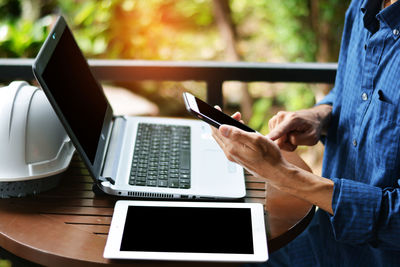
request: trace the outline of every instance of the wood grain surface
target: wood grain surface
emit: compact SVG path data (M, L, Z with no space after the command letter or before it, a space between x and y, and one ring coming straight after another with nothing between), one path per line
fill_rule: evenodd
M107 264L114 266L189 266L235 266L239 264L192 262L124 261L106 260L102 257L109 229L115 201L122 198L105 195L95 195L92 190L93 181L83 163L78 156L75 156L69 168L65 173L58 187L52 190L31 197L6 199L0 200L0 247L20 257L36 263L48 266L97 266ZM266 219L269 238L268 242L270 253L289 242L305 229L312 217L314 212L313 206L291 196L282 193L269 186L264 180L246 174L246 198L242 201L262 203L266 209ZM304 168L308 168L302 160L295 154L289 154L285 157Z

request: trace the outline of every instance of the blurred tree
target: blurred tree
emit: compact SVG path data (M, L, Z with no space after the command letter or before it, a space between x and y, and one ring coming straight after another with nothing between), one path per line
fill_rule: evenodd
M230 61L243 61L242 57L239 53L237 46L238 40L238 36L236 26L233 22L232 18L232 14L229 2L229 0L213 0L213 7L215 19L221 36L225 43L225 60ZM242 119L247 122L251 119L252 113L252 108L253 104L252 98L249 92L247 83L238 83L234 84L224 84L232 86L238 85L239 89L242 115Z
M66 16L89 56L153 59L194 60L221 60L225 58L229 60L260 61L336 61L344 15L349 0L296 0L274 1L230 0L197 0L193 1L175 0L149 0L145 1L127 0L0 0L0 25L10 21L15 24L19 20L27 20L34 21L49 14L62 13ZM217 26L219 31L223 38L218 35Z
M52 9L50 0L0 0L0 57L35 57L48 33L48 28L51 23L51 19L43 15L46 15L45 10Z
M351 0L286 0L282 1L264 0L141 0L0 0L0 57L35 57L47 35L57 13L64 15L85 55L90 58L109 58L167 60L221 60L263 62L324 62L337 60L345 11ZM265 83L251 83L243 86L239 91L230 89L224 92L227 102L228 112L241 107L245 120L251 115L250 126L265 134L268 130L268 119L280 109L292 110L310 107L315 103L315 95L323 96L331 87L324 85ZM182 90L189 90L202 97L206 96L204 83L188 82L181 83L165 82L143 82L123 85L157 103L163 115L170 116L181 116L185 114L180 95Z
M265 1L243 0L149 0L143 1L131 0L0 0L0 57L34 57L39 49L49 30L52 20L48 15L63 13L69 23L80 46L87 57L165 60L236 60L262 62L313 61L336 61L339 49L341 30L343 26L344 13L350 0L303 0ZM263 90L252 84L247 89L242 89L241 104L244 115L265 110L272 102L272 107L285 103L285 107L298 107L300 102L293 97L283 97L281 94L298 96L304 108L314 103L313 90L310 86L298 85L265 85ZM260 97L269 97L271 101L262 101L251 109L252 103ZM146 88L147 92L154 92L158 86L148 83ZM324 86L325 93L330 87ZM254 114L255 118L265 117ZM168 91L169 96L175 95ZM261 108L262 103L267 106Z
M20 13L20 6L18 1L8 0L0 0L0 18L2 18L2 20L7 19L8 19L11 17L17 17Z
M237 0L230 0L234 23L239 26L237 30L238 49L244 59L248 61L272 62L277 61L283 62L290 61L315 61L319 62L336 61L338 56L341 35L344 19L344 15L350 0L341 1L333 0L305 0L265 1ZM257 129L267 131L266 123L276 109L269 108L279 105L281 109L298 109L310 107L315 103L314 93L321 95L326 94L331 86L327 85L314 86L301 84L265 85L264 90L260 90L258 85L250 84L250 91L253 98L267 97L271 101L258 101L253 107L253 116L250 124Z

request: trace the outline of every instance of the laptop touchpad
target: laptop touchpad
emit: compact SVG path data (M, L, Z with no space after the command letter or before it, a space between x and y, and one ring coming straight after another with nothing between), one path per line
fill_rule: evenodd
M237 165L234 163L227 160L225 154L220 150L219 150L208 149L203 151L202 155L203 159L202 162L204 163L203 167L208 169L212 172L222 173L226 173L227 171L230 173L235 173L237 169ZM221 166L221 162L225 162L227 164Z

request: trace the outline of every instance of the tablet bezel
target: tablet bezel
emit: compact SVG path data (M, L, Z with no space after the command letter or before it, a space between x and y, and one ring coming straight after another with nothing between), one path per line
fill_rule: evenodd
M121 200L116 202L113 216L108 237L103 256L109 259L124 259L147 260L185 261L204 261L227 262L265 262L268 258L264 213L263 205L256 203L237 203L203 202L175 202L153 201L137 201ZM251 212L253 242L254 254L215 253L198 253L176 252L162 252L122 251L120 250L127 213L129 206L171 207L182 207L227 208L249 208Z

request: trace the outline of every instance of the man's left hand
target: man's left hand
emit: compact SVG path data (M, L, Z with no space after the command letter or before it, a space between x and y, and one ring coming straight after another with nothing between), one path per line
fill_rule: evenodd
M258 133L252 133L244 131L236 127L227 125L223 125L218 129L212 127L212 135L224 152L227 158L231 161L239 164L245 168L255 176L267 178L271 182L279 180L280 172L285 165L289 164L283 157L278 146L270 139ZM235 113L232 117L240 121L240 113Z

